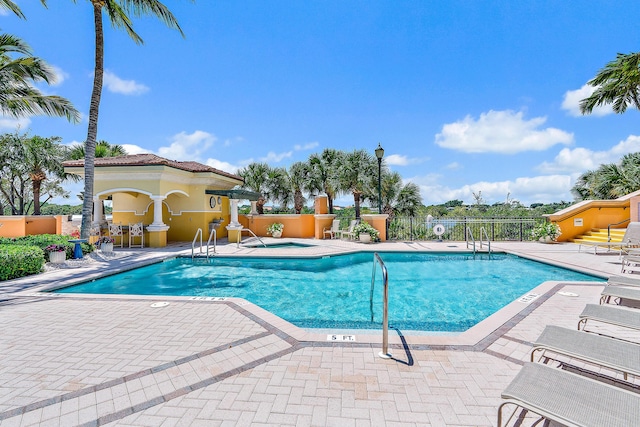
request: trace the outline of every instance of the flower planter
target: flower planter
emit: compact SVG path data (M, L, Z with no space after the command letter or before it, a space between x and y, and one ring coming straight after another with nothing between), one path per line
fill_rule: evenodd
M282 235L282 231L273 231L272 233L272 237L276 238L280 238Z
M109 253L113 252L113 243L102 243L100 248L102 252Z
M57 264L64 263L66 259L66 252L62 251L56 251L52 252L49 252L49 262Z
M365 243L370 243L371 241L371 236L368 234L360 234L358 239L359 239L360 242Z

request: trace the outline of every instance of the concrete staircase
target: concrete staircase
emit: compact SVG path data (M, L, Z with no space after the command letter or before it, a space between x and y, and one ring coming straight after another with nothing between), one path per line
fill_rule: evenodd
M608 238L607 229L595 229L584 234L576 236L574 239L570 240L575 243L592 242L607 242ZM611 242L621 242L626 230L627 229L611 229Z

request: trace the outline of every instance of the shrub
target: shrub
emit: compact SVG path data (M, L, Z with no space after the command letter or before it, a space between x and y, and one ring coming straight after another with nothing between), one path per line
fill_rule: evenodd
M10 245L0 244L0 281L13 279L39 273L42 269L45 261L43 252L40 247L31 245Z
M283 230L284 226L282 223L273 223L267 227L267 234L272 234L275 232L280 232Z
M551 238L554 242L560 234L561 236L561 230L559 225L555 223L548 222L544 222L535 226L532 231L532 238L535 240L543 239L547 237Z
M369 234L373 240L377 239L379 235L379 231L369 224L369 223L362 221L355 226L353 230L356 239L358 239L360 234L364 233L365 234Z

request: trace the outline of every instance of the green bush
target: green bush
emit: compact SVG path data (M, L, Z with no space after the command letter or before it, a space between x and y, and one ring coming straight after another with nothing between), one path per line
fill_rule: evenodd
M73 257L74 243L69 243L71 237L66 235L43 234L41 235L34 235L15 238L0 238L0 246L9 245L16 245L21 246L25 245L30 246L37 246L43 251L47 246L54 245L64 245L66 249L66 258L69 259ZM83 243L81 244L83 255L93 252L93 246L87 243Z
M45 260L43 251L40 247L31 245L10 245L0 244L0 281L9 280L38 273L42 270Z

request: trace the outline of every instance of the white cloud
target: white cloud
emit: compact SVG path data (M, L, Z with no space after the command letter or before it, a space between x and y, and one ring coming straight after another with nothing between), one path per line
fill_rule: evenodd
M58 86L62 84L69 76L70 75L60 68L56 66L49 66L51 67L53 71L55 76L54 81L50 82L51 86Z
M640 136L631 135L625 140L620 142L606 151L595 151L585 148L580 148L570 149L566 148L562 149L552 162L544 162L535 169L543 173L556 173L563 172L580 174L590 170L596 169L602 164L613 163L617 163L624 155L640 151Z
M457 162L453 162L448 164L445 166L445 169L452 170L458 170L463 168L463 166Z
M232 173L236 173L241 167L236 165L230 164L230 163L211 158L208 158L205 164L225 172Z
M200 155L213 145L216 140L215 136L207 132L197 130L190 134L183 132L177 134L172 137L173 141L169 147L160 147L158 150L158 155L173 160L183 160L199 161Z
M596 88L588 84L584 84L580 89L565 92L562 104L562 109L568 111L571 116L578 117L584 116L583 115L580 110L580 101L590 96L594 92ZM611 105L605 105L603 106L595 107L590 115L601 116L609 115L614 113Z
M31 123L30 119L26 117L19 118L15 118L7 116L0 116L0 131L7 132L20 131L24 131L28 128Z
M104 84L107 89L112 92L127 95L139 95L147 92L150 89L146 86L133 80L124 80L120 78L113 73L105 69L104 76Z
M129 156L130 155L141 154L149 153L153 152L151 150L142 148L142 147L132 144L122 144L122 146Z
M419 164L429 159L427 158L410 158L404 155L392 154L384 157L385 161L388 165L405 166L415 164Z
M473 193L481 192L484 200L488 204L505 201L508 196L526 205L537 202L548 203L564 200L572 200L573 198L570 192L574 178L569 175L554 175L531 177L523 177L513 180L493 182L479 182L458 188L450 188L439 183L440 176L433 174L425 176L411 178L407 180L419 185L424 205L441 204L451 200L461 200L467 204L474 204Z
M293 153L294 152L290 151L282 153L275 153L270 151L265 157L260 158L260 162L265 162L269 164L274 163L278 163L287 158L291 158Z
M294 150L296 151L311 150L317 147L320 144L317 142L311 142L303 145L299 145L299 144L294 145Z
M491 111L481 114L477 120L470 116L466 116L463 120L444 125L441 132L436 135L436 144L442 147L471 153L493 152L505 154L512 154L525 151L543 151L556 144L572 144L574 135L552 127L541 129L541 127L546 121L546 117L541 117L525 120L522 112L504 111Z

